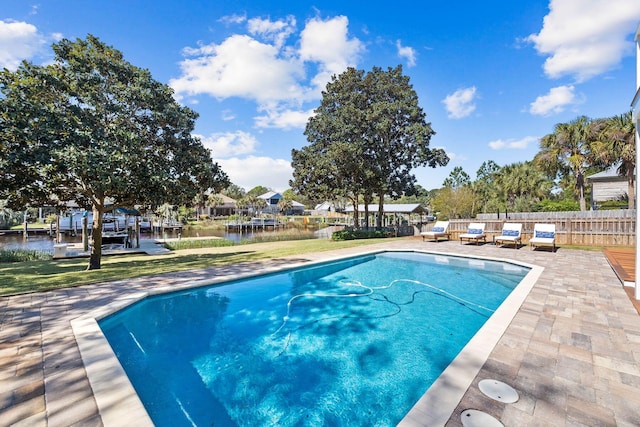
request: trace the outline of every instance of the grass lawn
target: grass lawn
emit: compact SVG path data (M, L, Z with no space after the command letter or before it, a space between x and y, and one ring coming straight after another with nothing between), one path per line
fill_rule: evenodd
M85 258L0 264L0 296L43 291L121 279L216 266L229 265L260 260L367 245L391 240L389 239L374 239L343 241L336 241L321 239L259 243L236 246L179 250L167 255L132 255L102 257L102 268L98 270L86 271L88 260Z

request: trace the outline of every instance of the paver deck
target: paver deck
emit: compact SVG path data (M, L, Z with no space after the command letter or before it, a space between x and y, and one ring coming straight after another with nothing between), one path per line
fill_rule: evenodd
M118 281L48 292L0 298L0 425L33 426L103 426L70 324L72 320L127 294L221 276L250 273L265 269L270 270L293 263L313 261L375 249L413 249L510 259L545 267L543 272L446 425L461 426L460 413L467 408L479 409L492 415L508 426L639 426L640 420L640 317L629 300L621 284L601 252L579 251L560 249L554 253L544 249L532 251L526 246L517 250L497 247L493 245L461 245L457 242L424 242L418 237L361 248L301 255L297 257ZM478 390L478 382L486 378L496 379L512 385L520 394L520 399L511 405L492 401Z

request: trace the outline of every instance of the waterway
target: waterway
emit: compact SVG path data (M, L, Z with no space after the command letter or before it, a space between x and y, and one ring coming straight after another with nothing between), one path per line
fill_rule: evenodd
M44 251L53 253L54 239L45 232L29 233L25 240L22 233L8 232L0 230L0 249L8 250L15 249L22 249ZM141 233L141 239L154 239L158 240L176 238L181 237L185 238L194 237L205 237L212 236L225 238L238 243L243 238L252 237L254 234L250 232L238 233L228 233L224 230L183 230L181 233L168 231L163 233ZM82 242L82 237L78 236L62 235L62 242L67 243L75 243Z

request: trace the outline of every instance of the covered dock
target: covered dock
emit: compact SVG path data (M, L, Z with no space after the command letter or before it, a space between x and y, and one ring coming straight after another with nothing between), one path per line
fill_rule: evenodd
M271 218L253 218L249 221L232 221L225 223L225 229L229 232L257 231L270 229L275 230L279 228L284 228L285 224Z
M420 203L410 204L390 204L383 204L383 212L382 227L412 227L415 225L419 226L424 223L429 222L428 211ZM361 203L358 207L358 213L362 227L370 227L376 224L376 220L378 215L379 204L368 204L369 220L369 224L364 224L365 205ZM353 206L346 206L345 213L352 215L354 211Z

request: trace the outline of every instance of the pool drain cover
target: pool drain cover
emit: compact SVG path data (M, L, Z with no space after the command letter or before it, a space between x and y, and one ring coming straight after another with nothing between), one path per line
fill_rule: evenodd
M495 400L504 403L515 403L519 398L518 392L514 388L503 382L491 379L486 379L479 382L479 388L482 393Z
M464 427L504 427L504 425L498 420L492 416L484 412L478 410L472 409L467 409L461 413L461 422Z

